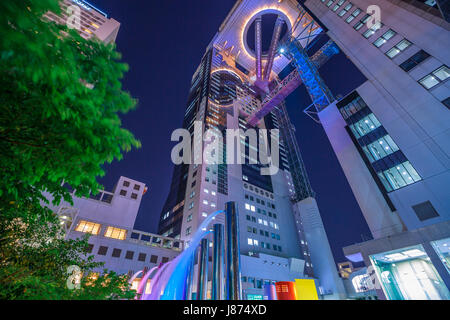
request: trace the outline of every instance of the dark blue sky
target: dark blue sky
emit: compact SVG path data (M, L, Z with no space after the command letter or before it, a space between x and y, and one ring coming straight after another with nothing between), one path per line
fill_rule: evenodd
M170 139L172 131L181 125L191 78L206 48L235 1L231 0L215 0L213 6L210 0L171 1L123 0L91 0L93 4L121 23L116 45L130 68L123 82L124 88L139 100L137 109L122 117L124 127L132 131L142 143L142 148L125 154L123 160L105 167L107 174L99 181L110 191L121 174L145 183L150 187L142 202L135 228L156 233L159 215L168 192L173 168L170 158L170 152L174 144ZM287 98L288 112L295 127L297 137L312 186L316 192L319 206L336 262L345 261L341 247L361 241L361 233L368 237L370 233L335 155L322 127L306 116L303 111L311 102L303 85ZM345 95L364 81L363 77L342 53L330 60L320 71L332 93Z

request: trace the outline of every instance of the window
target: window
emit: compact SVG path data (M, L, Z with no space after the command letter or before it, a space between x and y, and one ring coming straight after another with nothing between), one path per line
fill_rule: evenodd
M349 23L355 19L362 11L360 8L356 8L352 13L352 14L347 17L345 21L348 23Z
M114 248L112 253L112 257L120 258L121 252L123 250L116 248Z
M139 235L141 234L133 232L132 232L130 236L131 239L135 239L138 240L139 239Z
M346 0L339 0L332 9L333 12L336 12L340 7Z
M386 135L382 137L367 145L362 147L370 161L374 162L400 149L398 147L389 135Z
M449 68L445 65L443 65L431 73L419 80L419 83L428 90L434 87L441 82L445 81L449 76Z
M370 28L363 33L363 35L366 39L373 35L376 31L382 27L384 25L380 22L379 22L375 24Z
M130 184L130 182L128 181L124 181L123 184L123 186L128 187Z
M86 233L90 233L94 235L98 235L99 231L100 231L101 225L99 224L83 220L81 220L75 230L76 231Z
M189 222L192 221L192 214L190 214L187 216L187 220L185 221Z
M390 58L392 59L411 45L412 43L406 39L403 39L392 48L386 52L386 55Z
M401 188L405 186L421 180L421 178L419 175L409 162L410 161L406 161L391 168L378 173L378 177L379 176L383 184L388 192Z
M415 54L411 57L399 65L403 70L407 72L409 71L422 62L427 59L430 55L426 52L423 50L421 50Z
M433 218L438 217L439 215L433 206L430 201L426 201L412 206L412 208L415 212L420 221L424 221Z
M163 263L167 263L169 260L169 258L167 257L163 257L161 261Z
M253 239L249 238L248 239L248 245L253 245Z
M104 246L100 246L98 250L98 255L106 255L108 248L109 247Z
M194 206L194 202L191 202L188 208L188 209L192 209Z
M185 234L188 235L192 234L191 233L192 228L189 226L190 227L186 228Z
M144 253L139 253L138 257L138 261L144 262L146 259L146 254Z
M449 110L450 108L450 97L448 97L441 102L444 104Z
M132 193L131 196L132 199L137 199L138 195L136 193Z
M116 228L109 226L108 226L106 231L104 235L106 237L122 240L125 240L127 231L124 229Z
M381 124L378 120L374 115L375 114L371 113L357 122L353 124L349 125L349 126L356 138L360 138L360 137L364 136L370 132L381 126Z
M365 23L369 20L370 16L369 14L366 14L353 28L358 31Z
M341 17L345 15L353 6L353 4L352 3L348 3L339 13L338 16Z
M127 251L125 257L127 259L132 260L134 255L134 252L132 251Z
M333 0L329 0L327 4L325 5L328 7L332 6L330 5L335 1Z
M126 190L120 190L120 195L122 196L126 196L127 192Z
M134 186L134 190L139 191L140 189L140 185L136 184Z
M396 35L396 33L394 30L390 29L387 31L381 36L376 40L372 43L378 48L380 47L390 39Z
M151 255L150 259L150 263L152 263L156 264L158 259L158 256L154 255Z
M358 97L340 109L341 114L342 114L344 119L346 119L355 114L359 111L367 106L363 99L359 97Z

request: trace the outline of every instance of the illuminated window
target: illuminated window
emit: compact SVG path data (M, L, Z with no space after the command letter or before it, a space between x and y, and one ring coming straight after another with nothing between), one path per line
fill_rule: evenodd
M362 11L360 8L356 8L351 15L348 16L345 21L348 23L349 23L355 19Z
M365 135L379 127L381 124L378 120L373 113L371 113L354 124L352 124L349 126L357 139Z
M94 235L98 235L101 225L99 224L83 220L79 222L79 223L75 230L76 231L87 233L90 233Z
M432 88L441 82L445 81L450 75L449 68L445 65L443 65L431 73L419 80L420 84L427 89L431 89Z
M104 235L106 237L122 240L123 240L127 237L126 236L127 231L124 229L116 228L109 226L108 226L106 231Z
M406 161L391 168L378 173L378 177L379 176L383 184L388 192L401 188L405 186L421 180L421 178L419 175L409 162L410 161Z
M379 48L380 47L390 39L396 35L396 33L394 30L390 29L387 31L381 36L376 40L373 43L375 46Z
M379 22L375 24L370 28L363 33L363 36L366 38L368 38L373 35L376 31L380 29L383 25L381 22Z
M341 17L345 15L353 6L353 4L352 3L348 3L339 13L338 16Z
M412 43L406 39L403 39L392 48L386 52L386 55L390 58L392 59L407 48L412 45Z
M389 135L386 135L382 137L367 145L362 147L371 162L374 162L400 149L398 147Z

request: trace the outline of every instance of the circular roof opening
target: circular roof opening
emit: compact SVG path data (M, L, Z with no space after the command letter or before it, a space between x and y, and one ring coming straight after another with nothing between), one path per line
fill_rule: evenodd
M274 31L275 23L279 14L282 16L285 22L283 25L282 30L280 36L280 40L287 33L289 25L289 20L280 12L274 13L269 12L265 13L259 14L262 18L261 31L261 40L262 54L263 56L267 55L270 45L272 37ZM255 50L255 17L252 18L246 28L244 36L244 43L247 49L252 56L256 57Z

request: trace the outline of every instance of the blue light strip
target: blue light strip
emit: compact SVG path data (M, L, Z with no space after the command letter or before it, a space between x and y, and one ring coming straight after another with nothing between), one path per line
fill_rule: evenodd
M73 0L71 1L81 6L87 10L93 9L95 10L106 17L107 19L108 17L108 15L104 12L93 5L87 1L83 0Z
M313 103L315 106L317 111L320 111L331 103L334 99L334 98L330 91L324 83L317 70L304 51L299 42L295 39L291 39L288 43L287 47L293 57L293 61L303 82L305 85ZM331 46L324 51L325 56L335 54L337 47Z

